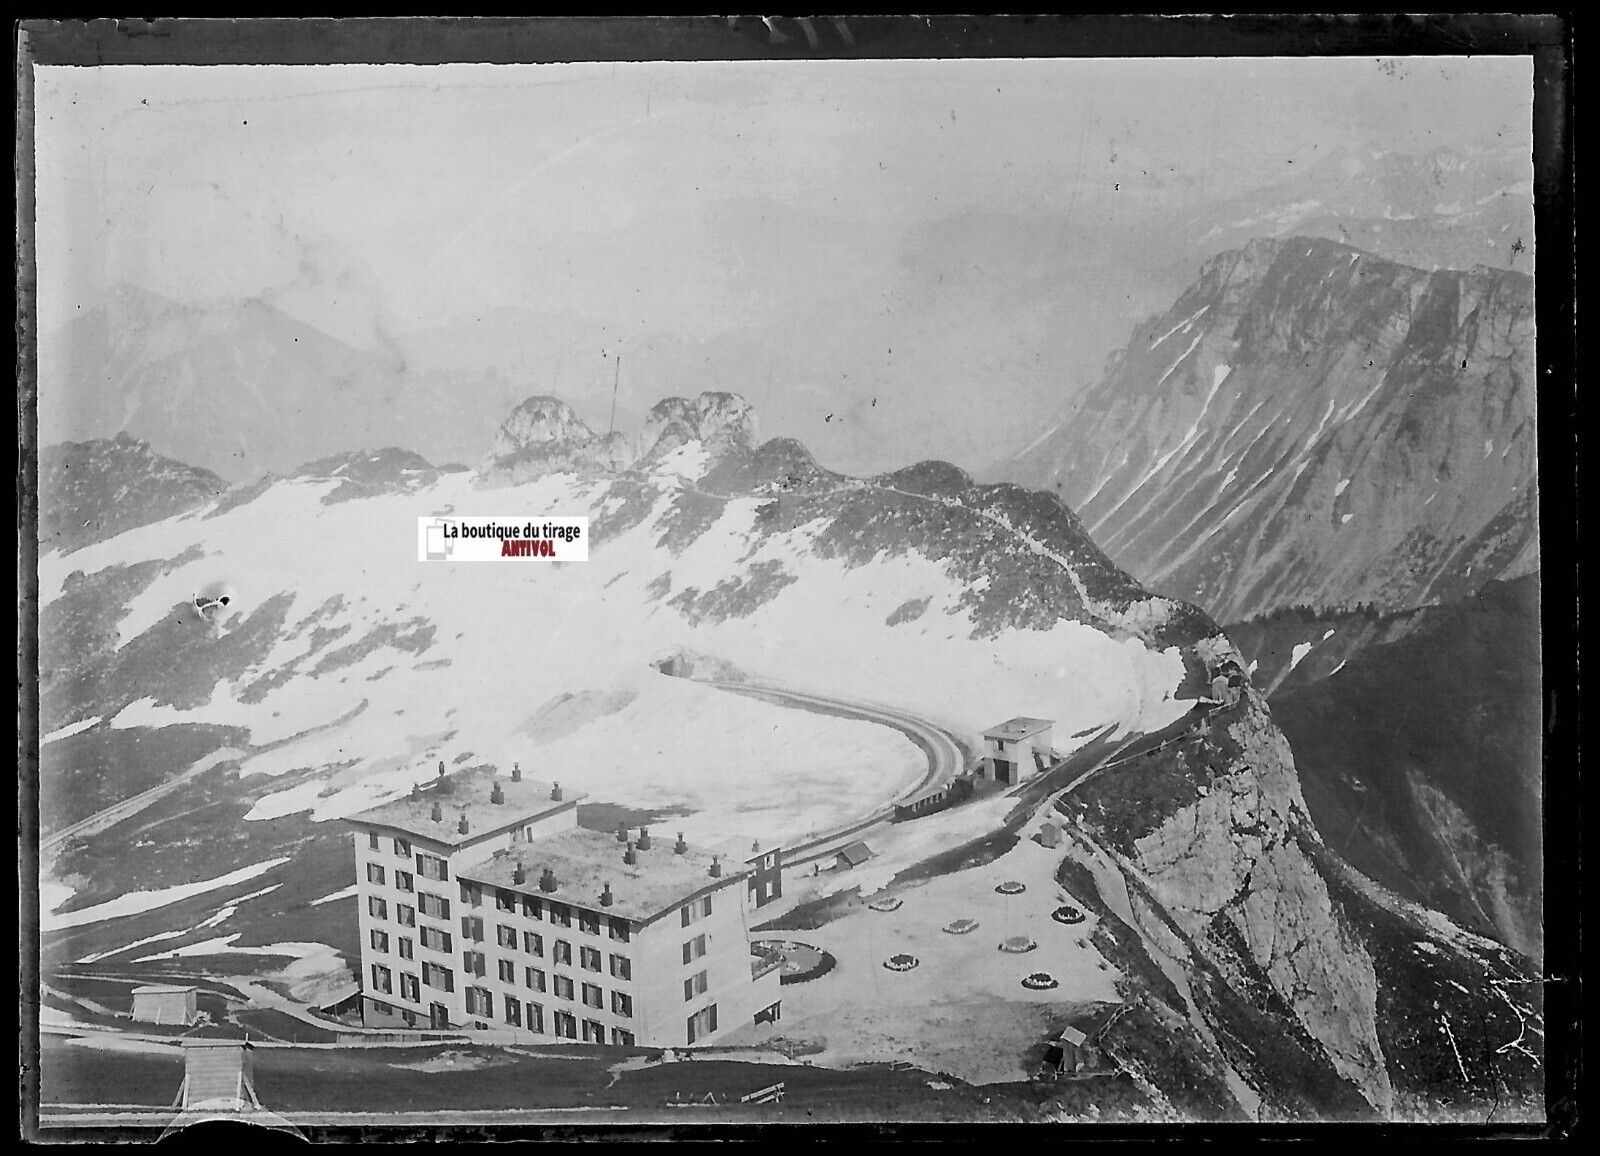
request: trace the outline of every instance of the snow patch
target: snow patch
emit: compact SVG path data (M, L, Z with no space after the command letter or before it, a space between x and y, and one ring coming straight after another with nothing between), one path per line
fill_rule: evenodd
M91 728L101 721L101 716L93 716L95 717L62 727L41 738L41 746L76 734Z
M184 900L209 891L247 881L290 860L286 857L279 857L248 866L215 878L151 891L130 892L107 902L58 916L51 912L41 912L41 931L56 931L141 913Z
M1306 656L1313 648L1314 644L1308 642L1296 644L1292 651L1291 660L1288 669L1292 671Z
M1339 481L1335 489L1335 497L1342 495L1350 484L1351 479L1346 478Z

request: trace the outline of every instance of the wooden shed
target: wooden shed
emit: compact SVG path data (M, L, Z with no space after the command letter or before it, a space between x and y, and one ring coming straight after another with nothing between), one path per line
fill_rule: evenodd
M836 854L835 867L839 869L847 869L857 866L871 858L873 853L864 841L856 841L843 848Z
M137 1021L161 1024L191 1025L198 1019L197 986L146 985L133 989L132 1018Z
M260 1108L253 1082L253 1048L247 1039L185 1039L182 1043L185 1064L185 1076L178 1095L178 1106L185 1110L197 1107L246 1111Z

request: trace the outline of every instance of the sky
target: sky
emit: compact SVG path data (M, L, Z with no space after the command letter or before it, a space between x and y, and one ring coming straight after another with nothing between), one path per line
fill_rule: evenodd
M906 292L944 224L984 218L1028 223L1115 213L1121 222L1257 187L1340 147L1411 151L1527 139L1532 67L1526 58L826 61L404 66L35 67L39 321L47 333L125 282L194 306L258 298L359 348L399 345L416 357L467 346L487 361L503 353L505 338L449 342L437 333L510 310L547 329L570 327L586 358L657 341L770 344L788 318L813 318L820 302L853 319ZM899 318L890 305L877 343L892 351ZM971 373L926 388L971 393ZM585 374L567 387L587 392L606 375Z

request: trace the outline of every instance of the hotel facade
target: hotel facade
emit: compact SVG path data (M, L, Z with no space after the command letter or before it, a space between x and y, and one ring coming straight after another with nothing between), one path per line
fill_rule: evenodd
M749 913L781 892L777 849L728 855L652 837L647 829L595 832L576 825L579 796L558 786L480 770L444 774L410 795L351 816L356 861L363 1017L368 1026L443 1030L473 1027L526 1036L529 1042L567 1041L625 1046L682 1047L713 1043L741 1025L780 1018L779 969L750 953Z

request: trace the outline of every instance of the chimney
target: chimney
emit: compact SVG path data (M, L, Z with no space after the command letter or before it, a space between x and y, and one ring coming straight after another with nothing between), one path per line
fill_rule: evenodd
M542 872L539 883L540 891L549 893L557 890L557 881L552 869L546 866Z
M420 801L422 796L420 784L414 781L411 791L410 797L411 801Z
M561 801L563 797L559 782L552 784L552 789L550 797L552 801Z
M514 868L512 880L515 885L523 885L526 881L526 872L522 863L518 862Z
M609 907L613 905L614 899L610 883L606 882L600 897L600 904L604 907Z
M682 855L686 853L688 848L683 838L683 834L679 831L674 850L675 854Z
M492 787L490 795L490 803L499 805L504 803L504 793L499 783L495 782Z
M625 825L619 823L616 833L616 841L624 843L628 842L627 830Z
M651 843L647 827L641 827L641 831L640 836L637 842L637 848L642 851L647 851L651 849Z
M759 840L753 840L751 847L751 852L760 852L760 845Z
M630 865L635 865L637 862L637 856L634 843L628 842L624 857L624 863Z
M435 799L431 811L431 818L433 822L437 823L442 821L442 809L439 802Z
M709 873L711 877L718 878L722 876L722 870L718 856L714 855L712 863L709 869Z
M520 763L514 761L513 771L510 779L514 782L520 782L521 780Z
M463 811L459 819L458 826L458 832L463 835L469 834L469 823L466 815Z
M441 759L438 763L438 777L442 779L445 777L445 762Z

